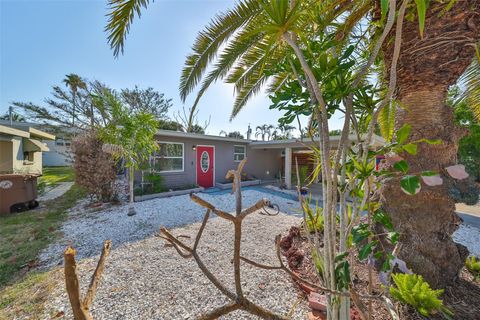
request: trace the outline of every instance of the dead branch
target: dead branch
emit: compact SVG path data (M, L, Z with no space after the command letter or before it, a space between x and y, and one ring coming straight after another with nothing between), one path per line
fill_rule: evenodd
M83 302L87 309L90 308L96 293L97 287L103 273L106 259L110 253L111 247L111 241L104 241L102 252L96 268L93 275L87 292L85 298Z
M107 239L104 243L101 255L97 264L95 271L92 276L89 288L82 302L77 271L76 259L75 261L76 250L69 245L64 252L64 269L66 289L68 294L74 317L75 320L94 320L89 311L90 308L96 293L97 287L103 273L106 259L110 253L111 247L111 241Z
M78 276L76 270L76 264L75 257L76 253L75 249L71 247L67 247L64 253L64 258L65 264L64 268L65 278L66 287L72 309L74 318L76 320L93 320L93 319L88 310L84 305L81 299L80 289L79 285Z

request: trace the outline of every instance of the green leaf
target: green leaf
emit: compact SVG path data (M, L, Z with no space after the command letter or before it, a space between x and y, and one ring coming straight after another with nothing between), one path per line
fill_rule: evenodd
M435 176L439 175L438 172L432 171L424 171L420 174L423 176Z
M337 255L334 260L335 263L341 261L350 254L349 253L348 251L346 252L344 252Z
M382 20L385 18L389 8L389 1L387 0L381 0L381 16Z
M394 168L404 173L407 173L409 169L409 165L408 164L405 160L400 160L402 161L397 162L394 164Z
M417 194L420 190L421 186L420 185L420 180L418 176L412 175L407 175L402 178L400 182L402 190L406 193L412 195L413 195Z
M389 232L387 236L388 241L392 244L393 244L393 245L397 243L399 239L399 235L400 236L398 232Z
M380 223L384 226L390 231L393 231L393 224L390 218L382 209L378 210L373 214L373 220L376 222Z
M428 5L427 0L415 0L416 5L417 9L418 18L419 26L420 37L423 39L423 35L425 24L425 20L427 7Z
M416 155L417 153L417 145L413 143L409 143L402 146L403 150L404 150L410 154L412 155Z
M373 241L369 243L368 243L362 247L359 251L359 255L358 256L359 260L363 260L367 258L373 250L377 243L377 241Z
M436 145L441 144L444 142L440 139L427 139L424 138L420 139L416 141L417 143L422 142L424 142L431 145Z
M371 230L370 232L368 224L362 223L352 228L352 233L353 239L352 239L355 244L357 244L369 237L371 234Z
M405 124L398 130L396 134L397 138L397 143L402 144L405 142L410 134L411 130L411 125L407 124Z

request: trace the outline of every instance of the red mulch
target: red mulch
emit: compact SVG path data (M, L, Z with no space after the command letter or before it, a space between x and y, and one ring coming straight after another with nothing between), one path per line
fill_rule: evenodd
M442 298L445 304L454 314L453 319L464 320L480 320L480 282L475 280L473 276L464 268L459 277L452 286L446 288ZM311 247L302 228L296 227L292 227L288 235L282 238L281 243L282 253L287 259L289 267L302 278L307 280L312 283L319 284L317 274L312 260ZM361 294L367 294L368 288L368 268L366 264L360 263L356 257L350 260L352 275L352 280L355 290ZM427 319L408 306L394 302L401 320L422 320ZM372 319L377 320L389 320L392 318L382 302L373 300L372 303ZM373 295L381 293L381 286L377 272L373 269ZM312 289L305 285L297 282L298 288L307 295ZM437 314L428 318L436 320L444 319L441 314ZM367 306L369 301L362 301ZM320 246L324 245L320 239Z

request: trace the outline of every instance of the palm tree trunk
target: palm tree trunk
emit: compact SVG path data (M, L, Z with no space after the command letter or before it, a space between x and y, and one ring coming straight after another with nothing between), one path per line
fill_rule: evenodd
M445 11L445 4L438 1L431 1L426 16L424 38L420 39L417 21L405 21L402 36L402 49L397 67L397 98L401 103L401 107L397 111L395 127L396 131L406 123L412 125L411 141L423 138L432 139L441 139L443 143L439 145L419 144L417 156L403 155L409 164L411 173L417 173L424 170L433 170L440 173L444 181L443 185L432 187L422 184L422 190L414 196L406 195L400 188L398 179L392 179L386 182L382 188L380 198L382 206L391 217L395 227L401 233L399 257L404 260L412 271L422 275L434 287L444 287L455 279L463 265L467 252L465 248L452 242L451 234L458 228L459 219L455 212L455 201L451 195L461 193L468 188L468 179L455 181L445 172L445 167L456 164L458 143L464 132L453 124L453 111L445 104L448 87L456 82L475 56L475 51L472 44L480 39L480 0L462 0L456 2L451 9ZM387 41L383 49L387 70L389 70L393 55L392 41Z
M430 187L422 184L422 190L416 195L407 195L401 190L398 179L388 180L382 191L382 205L392 218L393 222L401 236L401 247L399 255L414 272L422 274L429 283L436 287L443 287L456 277L463 266L467 251L452 241L451 235L458 227L459 219L455 212L455 202L450 195L455 187L444 168L456 164L458 143L463 134L462 130L454 125L452 109L445 105L446 91L442 88L433 88L414 91L404 93L400 100L409 112L403 109L397 110L396 130L407 123L413 126L410 140L414 141L422 138L443 140L441 145L431 145L424 143L418 144L418 152L416 156L404 155L410 166L411 172L418 172L429 170L440 172L445 183L441 186Z
M136 211L134 205L134 169L133 167L129 167L128 169L129 183L129 196L128 215L131 216L132 216L136 214Z

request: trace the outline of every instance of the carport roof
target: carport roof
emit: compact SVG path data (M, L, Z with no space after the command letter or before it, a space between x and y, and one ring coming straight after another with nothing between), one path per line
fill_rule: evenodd
M305 149L309 146L318 145L319 141L319 138L304 138L303 141L300 139L274 140L268 141L251 141L250 145L252 149L282 149L286 148L299 149ZM381 137L377 135L372 135L372 141L371 146L375 148L376 147L380 147L385 144L385 140ZM331 145L333 149L337 148L341 136L330 136ZM353 142L357 140L357 135L349 135L348 139Z

